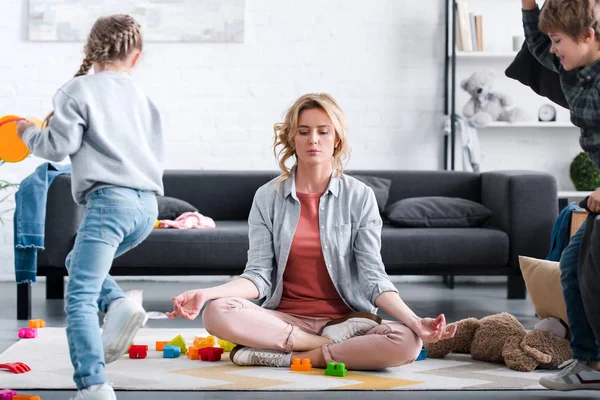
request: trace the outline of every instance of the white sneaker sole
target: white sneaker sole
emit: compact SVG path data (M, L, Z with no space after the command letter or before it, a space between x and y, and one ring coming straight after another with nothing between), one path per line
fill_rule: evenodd
M573 384L563 383L540 379L540 385L548 389L562 391L587 390L600 390L600 383Z
M109 364L116 361L125 354L125 352L129 347L138 331L144 322L145 316L145 312L136 312L127 322L124 328L116 341L110 344L109 347L104 349L105 360L105 364Z

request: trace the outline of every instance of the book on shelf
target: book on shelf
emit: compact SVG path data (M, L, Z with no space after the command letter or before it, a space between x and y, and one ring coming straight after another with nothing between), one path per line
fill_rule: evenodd
M470 52L473 51L483 51L483 35L482 16L469 13L468 8L467 0L460 0L456 2L456 46L458 51Z

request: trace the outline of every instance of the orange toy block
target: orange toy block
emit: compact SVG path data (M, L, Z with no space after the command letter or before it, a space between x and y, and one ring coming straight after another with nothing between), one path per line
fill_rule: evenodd
M38 396L32 395L18 394L14 396L13 395L12 400L40 400L42 399Z
M42 319L35 319L33 320L29 320L28 327L31 328L44 328L46 324L44 320Z
M312 370L312 366L310 360L311 359L306 358L302 359L302 360L298 358L294 358L290 367L292 371L310 371Z
M198 351L199 351L199 349L195 347L190 347L187 354L188 359L193 360L198 360L200 359Z
M222 348L208 347L204 347L206 348L198 349L198 352L201 360L204 361L219 361L221 360L221 356L224 352Z
M215 343L215 339L213 336L209 336L205 338L203 337L197 337L194 341L193 346L199 349L200 349L208 347L214 347Z
M170 342L168 341L157 341L156 344L156 348L155 346L156 351L164 351L164 346Z

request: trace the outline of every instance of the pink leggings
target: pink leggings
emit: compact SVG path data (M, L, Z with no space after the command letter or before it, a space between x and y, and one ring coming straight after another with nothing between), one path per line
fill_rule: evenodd
M299 330L318 336L330 318L318 318L289 314L260 307L245 299L237 298L220 298L209 303L203 313L203 322L206 329L211 335L245 346L266 349L271 349L292 352L296 336ZM422 347L422 341L407 327L401 323L383 320L382 324L372 329L363 336L355 337L340 343L323 345L321 349L326 362L343 362L349 369L362 370L370 370L403 365L413 362L417 357Z

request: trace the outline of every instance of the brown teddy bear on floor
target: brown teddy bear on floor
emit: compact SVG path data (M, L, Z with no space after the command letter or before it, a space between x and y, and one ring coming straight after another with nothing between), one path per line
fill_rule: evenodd
M535 329L527 333L521 323L513 316L506 313L502 313L480 319L472 318L464 319L448 326L458 325L457 332L453 338L425 344L428 358L442 358L451 352L468 354L470 353L473 359L504 364L511 369L521 371L531 371L538 367L548 369L555 369L561 364L572 357L572 351L566 337L566 329L561 325L559 320L554 318L547 318L536 325Z

